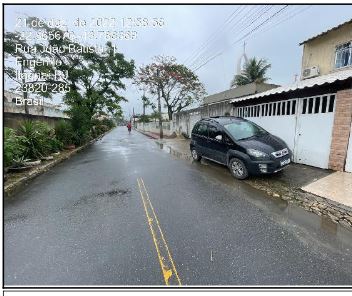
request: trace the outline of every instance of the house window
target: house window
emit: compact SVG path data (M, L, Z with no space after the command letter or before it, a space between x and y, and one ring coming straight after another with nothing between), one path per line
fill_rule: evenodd
M296 112L296 100L293 100L292 103L292 108L291 113L293 116Z
M352 57L351 59L352 53L352 42L348 42L337 46L336 48L335 59L335 68L340 68L352 65Z
M321 113L325 113L327 112L326 108L327 110L326 106L327 108L327 98L328 98L327 96L323 96L322 98L322 102Z
M287 110L286 108L286 115L290 115L291 113L290 114L291 102L289 101L287 101L286 106Z
M320 97L318 97L315 99L314 112L315 113L321 113L319 112L320 110Z
M331 95L330 98L329 103L329 107L328 112L332 112L334 111L334 107L335 95Z
M285 110L286 102L282 102L281 107L282 105L281 115L285 115Z

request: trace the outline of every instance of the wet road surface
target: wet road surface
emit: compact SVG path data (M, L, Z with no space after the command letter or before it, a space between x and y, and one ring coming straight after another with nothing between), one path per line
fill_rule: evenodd
M239 181L233 179L226 168L209 162L198 163L179 158L177 153L159 146L152 140L134 131L130 136L124 126L115 129L98 142L34 180L11 200L5 202L4 217L4 280L5 286L108 285L334 285L352 285L352 233L320 217L282 201L275 200Z

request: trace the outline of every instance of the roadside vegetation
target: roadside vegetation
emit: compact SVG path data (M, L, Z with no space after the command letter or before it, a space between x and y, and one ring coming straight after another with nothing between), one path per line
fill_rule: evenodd
M157 122L159 118L159 112L155 111L148 115L147 114L141 115L140 115L138 119L138 122L145 123L153 122ZM164 118L161 120L164 122L169 122L169 120Z
M89 123L89 127L85 126L81 128L74 127L72 121L68 120L61 120L53 128L41 121L25 121L16 129L4 127L4 164L5 168L11 168L30 167L35 162L42 160L50 160L50 157L65 149L69 150L85 144L89 141L100 136L114 127L114 120L107 118L101 119L94 119Z
M107 42L100 50L89 51L71 50L69 48L85 48L85 46L74 40L59 28L44 25L39 27L28 27L34 33L54 37L41 40L23 38L19 32L5 32L4 39L5 68L4 73L16 86L15 91L25 99L35 96L51 99L60 96L65 106L69 119L58 122L55 127L50 127L45 123L37 121L25 121L16 129L5 128L5 167L21 166L28 160L33 161L43 159L65 148L71 148L81 146L112 128L115 121L121 121L123 115L120 103L128 100L120 94L125 88L125 80L133 78L135 69L134 61L126 59L111 42ZM37 74L47 78L40 82L42 86L35 91L30 87L33 83L24 79L19 80L16 73L25 74ZM42 21L35 17L28 17L28 24ZM60 51L43 50L46 48L60 48ZM28 105L25 105L25 114L29 113ZM16 65L15 59L21 61L21 66ZM37 50L25 50L31 48Z

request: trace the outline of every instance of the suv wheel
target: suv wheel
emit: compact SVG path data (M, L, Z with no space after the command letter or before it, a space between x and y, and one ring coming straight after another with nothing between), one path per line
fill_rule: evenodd
M233 176L237 179L238 179L242 180L248 177L248 171L244 163L244 162L239 159L235 158L232 158L229 163L229 168Z
M201 160L201 156L200 156L195 148L192 148L191 151L192 158L197 161L200 161Z

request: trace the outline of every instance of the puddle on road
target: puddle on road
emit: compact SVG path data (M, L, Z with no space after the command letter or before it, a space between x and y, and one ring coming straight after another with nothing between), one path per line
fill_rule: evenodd
M62 210L68 210L76 208L83 207L93 204L102 203L102 204L107 203L113 203L118 206L125 206L126 204L125 198L130 194L130 189L113 189L108 191L95 193L93 194L83 195L77 199L72 201L61 209Z
M129 147L123 146L117 146L109 145L111 146L107 146L100 150L103 152L112 153L118 153L122 155L122 156L126 156L132 153Z
M105 142L104 146L100 148L100 151L110 154L119 154L123 156L127 156L131 155L137 151L139 149L140 151L141 147L140 144L133 139L122 138L117 140ZM151 143L146 142L141 149L145 149L151 147Z
M165 145L162 143L156 142L155 140L155 142L160 149L178 158L190 161L192 162L193 160L190 154L183 153L176 150L171 147L172 146Z
M331 249L332 251L336 251L331 245L337 245L343 249L350 250L352 247L352 232L349 230L333 222L327 218L308 212L303 208L299 206L281 199L275 198L258 189L254 188L250 185L241 181L234 179L230 172L225 166L209 161L203 159L199 162L193 160L190 154L183 153L175 150L169 145L156 142L160 149L177 158L185 160L201 172L203 177L208 181L213 182L220 186L225 185L231 192L235 192L237 196L247 200L269 214L269 217L287 228L289 228L305 243L312 243L319 242L319 244Z
M78 166L76 165L82 165L94 162L99 161L99 159L95 158L91 159L88 159L78 162L74 165Z

